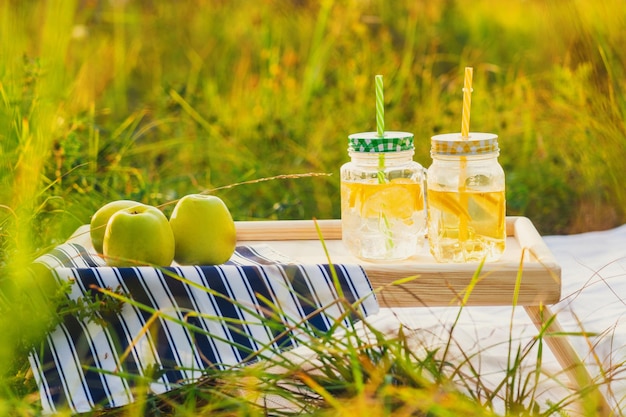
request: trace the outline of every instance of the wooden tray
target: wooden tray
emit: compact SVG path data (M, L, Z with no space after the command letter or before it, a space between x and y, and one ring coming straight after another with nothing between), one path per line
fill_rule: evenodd
M507 217L507 239L505 253L499 261L484 264L478 276L479 263L455 264L437 263L429 253L426 244L422 251L411 259L390 263L370 262L362 260L351 255L341 240L341 221L335 220L303 221L305 220L236 222L238 239L243 243L264 243L298 262L307 263L356 263L362 266L375 289L381 289L378 295L381 304L388 307L441 306L459 305L465 297L465 305L529 305L552 304L559 301L561 292L561 268L529 219L524 217ZM391 283L413 276L417 278L400 284ZM513 297L518 280L519 289L516 302ZM476 274L478 281L469 289ZM323 249L326 245L328 257Z
M561 268L530 220L524 217L506 217L507 237L505 253L499 261L485 264L478 275L480 281L471 285L479 264L449 264L437 263L425 247L417 256L405 261L390 263L377 263L364 261L351 256L341 241L341 224L340 220L300 221L237 222L238 239L248 243L263 242L295 260L305 263L335 263L358 263L364 268L375 290L379 290L378 297L380 304L387 307L449 306L464 303L468 305L522 305L540 332L545 332L545 341L572 383L581 390L594 385L594 380L568 339L561 336L564 332L555 316L546 305L559 302L561 293ZM612 415L610 406L603 393L596 392L598 403L596 410L600 416ZM391 284L397 280L417 275L416 279L400 284ZM328 252L328 258L320 239L320 234ZM472 285L470 296L464 297ZM517 299L513 299L518 284Z
M370 262L362 260L351 255L341 240L341 220L320 220L252 221L236 222L238 240L240 244L265 244L297 262L310 263L358 264L362 266L376 291L381 305L389 307L442 306L458 305L465 299L465 305L529 305L552 304L559 301L561 292L561 269L530 220L524 217L507 217L507 239L505 253L499 261L485 264L479 274L479 278L467 296L471 284L478 268L479 263L455 264L437 263L429 253L426 244L423 250L411 259L390 263ZM89 226L85 225L78 229L70 240L91 249ZM517 280L520 284L516 302L514 296ZM399 284L394 282L410 277L416 278ZM329 251L327 257L324 247Z

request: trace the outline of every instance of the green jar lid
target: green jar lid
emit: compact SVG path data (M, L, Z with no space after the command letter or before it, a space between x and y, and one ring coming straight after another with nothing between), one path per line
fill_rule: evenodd
M432 136L431 141L431 155L438 155L467 156L498 152L498 135L489 133L471 132L468 138L463 138L460 133L443 134Z
M369 152L394 152L411 150L415 149L413 141L414 137L413 133L393 131L385 131L382 137L378 136L377 132L369 132L357 133L349 135L349 144L348 151L368 153Z

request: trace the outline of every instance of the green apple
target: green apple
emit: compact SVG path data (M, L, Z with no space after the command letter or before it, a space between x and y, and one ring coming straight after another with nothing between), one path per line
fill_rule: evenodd
M235 250L236 244L236 233L235 224L228 208L224 202L217 196L197 194L189 194L178 201L170 217L170 224L175 237L175 260L181 264L214 265L222 264L229 260Z
M106 226L111 216L116 212L120 210L143 204L138 202L130 200L118 200L107 203L95 212L90 221L90 236L93 247L97 253L102 254L103 252L103 243Z
M173 262L175 246L174 236L168 220L161 210L155 207L141 204L130 208L119 210L110 217L105 230L103 252L107 264L111 266L130 266L145 265L168 266Z

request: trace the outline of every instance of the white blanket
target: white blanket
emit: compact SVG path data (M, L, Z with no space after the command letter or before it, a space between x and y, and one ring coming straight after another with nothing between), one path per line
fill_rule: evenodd
M562 301L551 307L564 330L571 333L568 339L584 362L618 416L626 412L626 225L611 230L564 236L545 236L544 240L562 267ZM459 316L459 307L425 309L421 308L383 309L376 318L383 326L388 325L391 316L415 331L423 341L432 346L444 344L452 337L453 343L447 358L462 364L466 360L480 372L480 380L492 389L504 379L510 352L514 354L517 348L527 349L531 352L523 362L527 373L536 367L537 346L532 344L538 331L522 307L469 307L461 312L454 330L450 330ZM542 381L539 385L540 404L564 399L571 393L565 388L571 384L550 351L544 347L542 358Z

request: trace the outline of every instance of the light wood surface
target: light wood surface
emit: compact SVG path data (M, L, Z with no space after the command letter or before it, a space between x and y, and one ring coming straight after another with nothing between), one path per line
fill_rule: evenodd
M589 390L595 403L597 416L611 416L609 404L594 384L591 376L547 305L560 301L561 285L561 268L530 220L524 217L508 217L506 251L499 261L484 265L479 275L480 279L472 289L468 298L464 298L478 269L478 264L442 264L435 261L425 248L415 257L405 261L390 263L374 263L352 257L341 241L341 222L337 220L301 221L266 221L237 223L238 239L247 244L267 244L298 262L309 263L358 263L363 267L378 295L379 302L386 307L444 306L463 304L468 305L522 305L539 332L545 332L545 341L570 380L580 390ZM415 275L414 280L398 284L392 282Z
M540 333L544 333L544 339L573 385L576 387L578 392L586 392L585 396L579 401L588 403L586 407L581 405L580 409L590 409L589 404L593 404L594 408L594 415L601 417L607 417L613 415L609 403L606 398L600 390L598 384L593 378L566 336L566 333L559 323L556 316L548 306L524 306L525 310L528 315L535 325Z
M389 307L444 306L459 305L465 297L465 305L529 305L552 304L559 301L561 286L561 269L530 220L524 217L508 217L506 251L498 262L485 263L478 275L478 280L467 297L468 290L479 267L479 263L455 264L437 263L428 251L427 245L415 256L407 260L390 263L370 262L352 256L341 240L341 220L317 220L253 221L235 222L239 244L256 245L267 245L298 263L311 263L358 264L362 266L378 295L381 305ZM77 230L71 240L90 248L89 226L85 225ZM399 285L393 283L410 277L416 277ZM518 277L519 281L518 298L514 299Z
M380 303L384 307L448 306L463 304L468 306L507 305L522 305L538 329L546 332L546 342L573 383L581 389L590 387L593 380L567 338L558 336L563 331L547 305L560 301L561 287L561 268L530 220L524 217L507 217L507 239L505 253L499 261L484 264L479 273L477 263L457 264L437 263L428 251L426 243L422 251L411 259L390 263L376 263L358 259L351 255L341 240L341 220L327 220L254 221L236 222L238 244L255 245L267 245L297 263L341 263L361 265L371 282ZM84 225L69 239L93 250L89 236L89 225ZM602 393L596 392L597 410L599 416L609 416L610 409Z
M457 305L463 300L479 267L479 263L455 264L437 263L429 253L426 245L416 256L407 260L390 263L372 262L359 259L351 255L341 240L341 222L337 220L308 221L298 220L294 221L271 221L237 222L238 241L248 244L266 244L297 262L306 263L356 263L362 266L376 290L380 290L378 297L382 305L389 307L442 306ZM466 300L466 305L535 305L556 303L560 300L561 274L560 267L529 219L522 217L507 217L507 248L500 261L483 264L477 281ZM414 276L413 280L398 285L392 282ZM518 298L514 300L515 288L519 277Z

